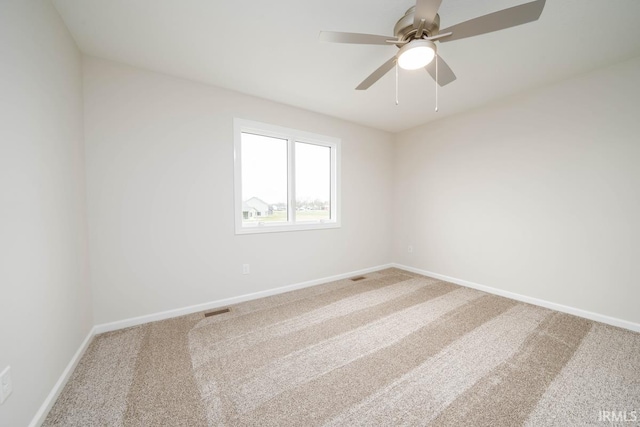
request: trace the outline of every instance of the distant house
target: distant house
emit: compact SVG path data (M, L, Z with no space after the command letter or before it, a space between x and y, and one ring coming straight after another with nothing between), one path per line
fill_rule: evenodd
M262 200L256 197L252 197L242 203L243 213L243 219L251 219L257 217L264 217L269 216L273 214L273 210L271 206Z
M255 217L257 212L255 208L250 207L246 202L243 202L242 204L243 218L246 219L251 219Z

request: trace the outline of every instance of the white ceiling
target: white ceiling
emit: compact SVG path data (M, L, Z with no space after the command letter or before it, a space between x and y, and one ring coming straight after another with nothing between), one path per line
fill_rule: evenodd
M322 43L318 41L319 30L327 30L392 35L395 22L414 4L412 0L250 0L234 1L212 0L53 0L83 53L226 88L333 116L375 128L395 132L482 105L492 100L538 87L609 64L640 55L640 0L548 0L539 21L521 26L472 38L439 45L439 52L459 78L439 91L440 112L434 113L435 89L433 80L423 71L400 71L400 106L395 106L395 72L390 72L367 91L353 90L361 81L396 52L396 46L372 46ZM439 12L442 28L488 13L527 2L523 0L444 0Z

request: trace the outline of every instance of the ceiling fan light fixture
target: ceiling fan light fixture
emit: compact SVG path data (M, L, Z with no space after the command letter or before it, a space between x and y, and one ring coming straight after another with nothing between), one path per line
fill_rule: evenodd
M414 70L425 67L427 65L432 61L436 53L436 47L434 43L428 40L416 39L401 47L397 56L398 65L405 70Z

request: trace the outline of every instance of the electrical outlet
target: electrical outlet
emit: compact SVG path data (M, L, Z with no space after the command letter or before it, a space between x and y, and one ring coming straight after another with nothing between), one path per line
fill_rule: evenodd
M6 367L0 374L0 404L4 403L4 402L12 392L12 384L10 366Z
M250 274L250 268L249 264L243 264L242 267L242 274Z
M409 254L410 253L413 253L413 246L411 245L409 245L407 250Z

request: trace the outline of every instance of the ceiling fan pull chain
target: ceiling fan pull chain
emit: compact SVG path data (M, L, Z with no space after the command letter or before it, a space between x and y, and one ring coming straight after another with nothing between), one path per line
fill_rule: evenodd
M438 112L438 56L436 53L435 57L436 63L436 76L435 80L436 92L436 99L435 112Z
M399 78L398 74L399 74L398 66L398 62L396 60L395 67L395 78L396 76L395 87L396 97L395 101L396 105L399 105L398 85Z

